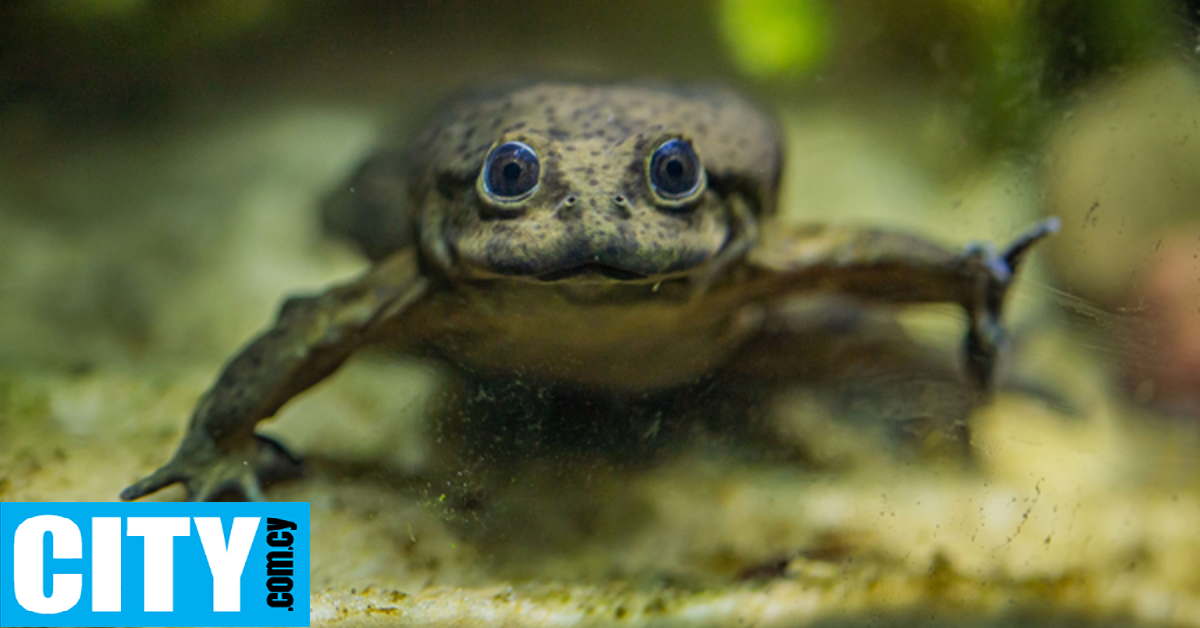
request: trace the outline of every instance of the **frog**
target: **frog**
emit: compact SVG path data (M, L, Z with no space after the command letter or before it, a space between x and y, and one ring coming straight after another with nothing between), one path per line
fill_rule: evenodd
M1042 219L1001 248L983 242L952 249L912 233L871 226L787 223L778 217L784 148L779 122L760 104L733 89L707 85L542 82L469 93L448 103L406 143L370 156L326 204L325 223L356 242L371 263L365 273L321 293L286 299L272 325L229 361L195 407L182 442L167 464L120 492L122 500L136 500L175 483L183 484L188 500L264 499L263 478L271 469L299 462L282 444L255 431L295 396L324 380L358 351L377 346L402 354L427 355L458 369L558 383L613 396L672 390L746 359L773 364L805 361L803 346L768 338L772 313L797 297L826 294L889 307L948 302L966 313L961 372L973 389L990 396L1007 333L1002 318L1006 298L1029 251L1059 227L1056 218Z

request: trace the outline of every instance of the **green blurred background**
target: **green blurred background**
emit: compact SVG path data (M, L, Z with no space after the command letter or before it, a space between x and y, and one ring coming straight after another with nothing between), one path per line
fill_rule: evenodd
M837 95L853 90L879 95L921 93L973 107L979 131L987 146L1010 146L1026 139L1047 108L1092 81L1165 55L1186 56L1195 45L1195 0L1084 1L922 0L917 2L789 0L551 2L546 0L475 2L465 0L320 2L315 0L60 0L43 2L18 0L0 7L0 97L7 115L41 116L52 128L145 125L187 106L211 105L263 91L296 90L296 97L349 102L412 102L444 88L505 76L655 77L734 80L767 89Z

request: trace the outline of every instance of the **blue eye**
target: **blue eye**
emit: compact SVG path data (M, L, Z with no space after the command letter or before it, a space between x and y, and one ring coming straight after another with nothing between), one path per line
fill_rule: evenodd
M699 158L690 144L683 139L672 139L664 142L656 149L651 159L649 168L650 180L657 194L667 200L679 200L693 195L699 186L702 170Z
M487 192L493 196L503 200L519 200L532 192L538 184L540 168L538 157L531 147L521 142L511 141L495 147L487 158L482 175Z

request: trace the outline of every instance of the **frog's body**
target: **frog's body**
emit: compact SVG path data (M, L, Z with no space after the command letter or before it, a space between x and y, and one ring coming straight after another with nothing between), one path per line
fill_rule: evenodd
M742 97L719 89L549 84L473 96L451 105L403 151L385 152L370 160L326 208L328 226L355 239L376 264L363 277L319 296L288 301L274 326L236 357L197 407L186 439L171 462L121 495L131 500L174 482L185 482L191 498L206 499L231 489L259 498L257 470L281 452L252 428L292 397L332 372L358 348L375 343L428 352L471 371L520 376L615 395L675 388L726 368L749 348L784 352L781 358L804 361L793 343L764 342L775 305L801 292L831 292L868 300L903 303L950 302L963 306L972 321L967 336L968 373L979 391L988 389L1001 332L999 313L1019 261L1031 245L1055 228L1044 222L1001 254L980 246L957 254L914 237L871 229L767 226L775 209L783 149L773 121Z

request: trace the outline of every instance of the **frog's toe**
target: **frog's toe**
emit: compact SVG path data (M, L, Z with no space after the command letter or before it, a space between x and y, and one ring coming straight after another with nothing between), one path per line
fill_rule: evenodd
M1025 257L1032 247L1044 239L1058 232L1061 227L1061 220L1057 217L1049 217L1039 222L1015 239L1005 250L1003 254L1003 259L1010 273L1015 275Z
M169 486L186 480L186 476L178 466L171 462L144 478L126 488L118 496L123 501L131 501L136 500Z

